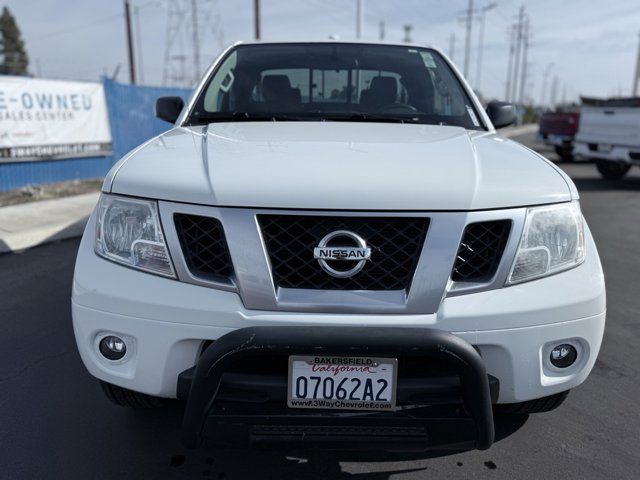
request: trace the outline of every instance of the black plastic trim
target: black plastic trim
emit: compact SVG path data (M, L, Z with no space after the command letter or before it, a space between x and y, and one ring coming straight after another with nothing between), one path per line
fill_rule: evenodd
M194 370L182 426L182 443L191 449L207 443L207 425L218 429L226 416L212 418L211 412L218 395L224 374L234 362L250 356L297 355L309 354L393 357L427 357L446 361L459 374L464 406L471 416L452 420L437 418L430 421L435 431L446 432L442 425L469 424L475 433L473 441L475 448L483 450L491 446L495 437L491 392L484 362L473 346L453 334L435 329L380 327L294 327L249 327L235 330L219 338L203 352ZM312 424L321 429L333 429L336 422L346 428L385 426L388 428L413 421L405 415L397 418L392 415L333 416L330 425L325 416L313 413L282 409L279 413L289 430ZM257 408L255 414L240 416L245 422L254 424L245 428L255 437L255 428L263 417L270 430L283 423L273 425L274 417L267 413L262 415ZM432 435L417 435L422 441L431 441ZM229 415L227 422L237 423L233 415ZM330 432L322 435L326 439L331 437ZM450 432L446 435L451 442L452 436Z

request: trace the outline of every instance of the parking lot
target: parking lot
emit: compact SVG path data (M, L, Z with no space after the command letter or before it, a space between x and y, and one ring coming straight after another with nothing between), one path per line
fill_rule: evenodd
M588 381L573 392L557 411L536 416L498 419L499 440L490 450L467 452L431 458L424 454L403 455L290 452L233 453L201 450L188 452L177 440L183 405L177 404L161 410L131 412L109 404L95 380L85 371L76 350L70 318L70 298L73 267L78 240L70 240L35 248L24 253L0 255L0 429L0 478L88 478L179 479L184 478L247 479L354 478L372 480L392 478L551 478L574 479L608 478L625 479L640 478L640 459L638 452L640 417L637 406L640 395L639 316L640 246L640 169L633 170L623 181L603 181L592 164L560 164L572 176L581 194L583 211L596 239L605 271L608 290L608 320L603 344L597 364ZM516 138L555 160L555 153L534 143L533 134Z

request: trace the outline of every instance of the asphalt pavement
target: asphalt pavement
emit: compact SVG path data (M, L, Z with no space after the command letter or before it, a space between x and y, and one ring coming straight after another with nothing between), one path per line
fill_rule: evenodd
M564 405L552 413L498 420L500 439L488 452L473 451L432 458L424 454L404 455L291 452L233 453L210 450L188 451L177 440L183 407L178 402L165 409L133 412L109 404L96 382L84 369L74 343L69 304L73 267L79 240L68 240L31 249L21 254L0 254L0 478L15 479L308 479L360 479L364 480L449 478L508 479L640 479L640 378L640 288L640 169L634 168L624 181L603 181L592 164L560 164L574 179L581 194L582 207L597 243L607 279L608 315L604 341L597 364L587 381L571 393ZM535 144L532 133L516 138L556 161L556 154Z

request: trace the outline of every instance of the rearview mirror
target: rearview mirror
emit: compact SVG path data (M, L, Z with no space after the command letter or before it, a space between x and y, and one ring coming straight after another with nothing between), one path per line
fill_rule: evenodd
M164 97L161 97L156 100L155 110L155 114L157 118L164 120L170 123L175 123L181 112L184 106L184 102L181 97L175 96L168 96Z
M516 113L514 105L510 103L498 101L492 101L487 105L486 111L489 118L496 129L502 128L513 124L516 120Z

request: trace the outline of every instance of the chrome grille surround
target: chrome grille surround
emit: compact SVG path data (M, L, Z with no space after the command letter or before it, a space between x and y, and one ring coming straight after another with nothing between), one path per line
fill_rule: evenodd
M527 208L464 212L425 211L421 212L367 212L329 211L216 207L160 201L159 208L165 234L179 281L218 289L237 292L245 308L251 310L347 314L414 314L417 325L426 326L435 319L425 316L437 313L444 298L504 287L521 235ZM360 217L417 217L429 219L429 225L409 290L324 290L301 288L281 288L274 283L268 251L258 221L258 215L290 215ZM234 276L229 284L195 276L189 269L181 250L177 232L172 217L177 213L214 217L222 223L234 269ZM455 282L450 278L465 227L471 223L510 219L512 227L502 257L493 276L480 282Z

